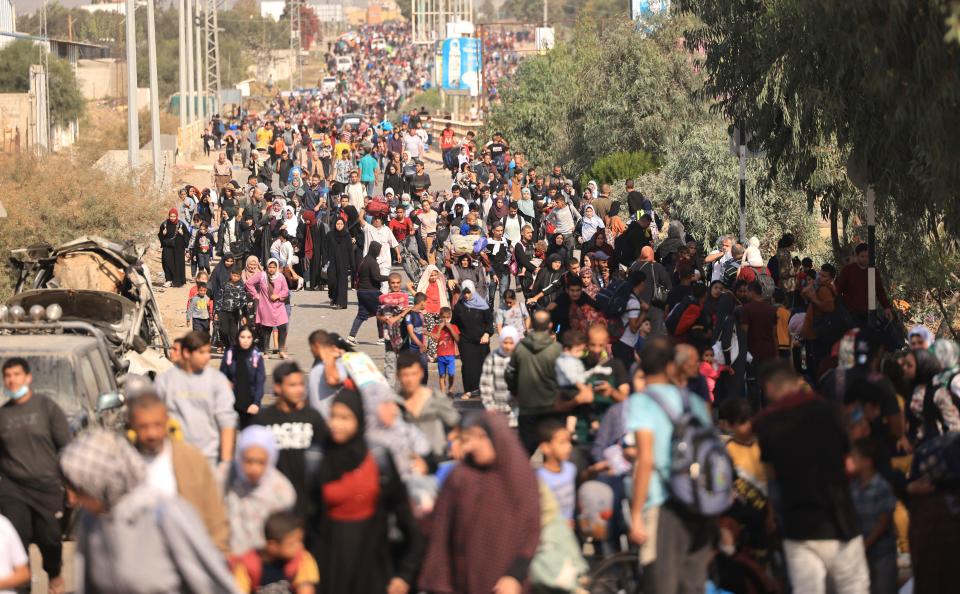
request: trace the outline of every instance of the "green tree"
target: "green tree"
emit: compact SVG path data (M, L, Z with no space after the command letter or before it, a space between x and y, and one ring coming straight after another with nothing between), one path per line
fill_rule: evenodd
M80 117L83 113L85 106L74 72L66 61L49 55L49 104L52 121L55 125L64 125ZM4 64L0 71L0 92L19 93L28 92L30 87L29 70L31 65L43 63L40 47L27 40L18 40L0 50L0 64Z
M665 207L671 218L681 219L694 236L711 243L718 237L736 230L739 225L739 165L728 149L727 125L714 116L681 135L671 137L666 146L664 166L658 174L650 176L655 196ZM801 246L810 246L816 238L816 220L808 211L805 196L787 185L778 182L771 185L764 184L764 172L767 165L763 160L750 160L747 170L747 231L750 236L757 236L768 249L786 232L793 232ZM641 187L649 188L651 184L641 182Z

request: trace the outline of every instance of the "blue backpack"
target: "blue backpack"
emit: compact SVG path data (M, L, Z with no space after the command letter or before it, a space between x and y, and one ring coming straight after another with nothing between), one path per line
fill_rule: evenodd
M663 477L667 485L670 498L689 512L702 516L718 516L728 509L734 500L734 484L736 472L717 431L713 426L704 424L691 410L689 391L682 390L683 407L680 415L676 415L652 386L645 391L669 418L673 426L670 450L671 454L669 476Z

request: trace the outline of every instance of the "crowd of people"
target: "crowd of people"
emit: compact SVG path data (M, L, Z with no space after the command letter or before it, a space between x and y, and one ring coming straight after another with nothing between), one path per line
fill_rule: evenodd
M193 278L185 311L192 328L171 351L174 368L127 392L127 435L94 429L72 438L62 412L48 398L30 391L31 365L16 357L2 364L7 405L0 407L0 510L0 538L11 552L0 586L24 584L22 544L37 543L55 591L60 587L60 523L64 488L78 509L78 587L80 592L414 592L477 594L589 590L589 562L620 551L634 551L643 592L704 592L707 583L725 592L896 593L909 567L914 592L948 592L954 580L949 557L960 539L958 447L960 427L960 346L920 326L902 332L880 278L871 312L869 247L858 244L844 263L813 262L787 232L772 246L753 238L696 238L627 180L623 196L592 180L580 188L559 165L541 171L500 133L483 140L429 127L430 116L416 109L391 122L386 117L408 90L424 83L418 55L400 29L378 29L330 49L354 56L357 70L333 91L278 96L263 114L239 113L212 121L210 135L228 148L216 158L209 189L184 188L159 231L165 280L176 287ZM286 360L272 368L272 395L266 394L270 350L285 360L291 301L302 290L326 290L331 309L347 309L352 290L358 310L348 333L315 330L308 340L314 363L308 371ZM382 368L357 348L359 330L373 317L384 353ZM418 274L396 272L394 264L413 258ZM365 42L373 32L388 38L390 51ZM358 123L337 121L354 110L366 110ZM441 174L427 174L426 158L442 164Z

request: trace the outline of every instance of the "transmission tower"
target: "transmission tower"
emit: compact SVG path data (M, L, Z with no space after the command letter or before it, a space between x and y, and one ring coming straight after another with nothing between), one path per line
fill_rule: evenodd
M301 35L302 27L302 12L304 5L304 0L288 0L288 9L290 21L290 47L291 61L290 88L291 92L295 87L302 87L302 60L300 54L302 47L302 39Z
M219 111L219 105L221 84L219 52L219 46L218 7L222 0L203 0L204 4L205 65L205 79L207 92L213 96L214 111Z

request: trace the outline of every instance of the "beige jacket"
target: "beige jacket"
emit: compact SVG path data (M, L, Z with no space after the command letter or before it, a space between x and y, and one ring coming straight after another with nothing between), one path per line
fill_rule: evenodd
M179 494L194 507L202 519L211 538L218 549L226 555L229 551L229 524L224 506L222 493L207 459L198 449L180 440L169 440L172 447L172 461Z

